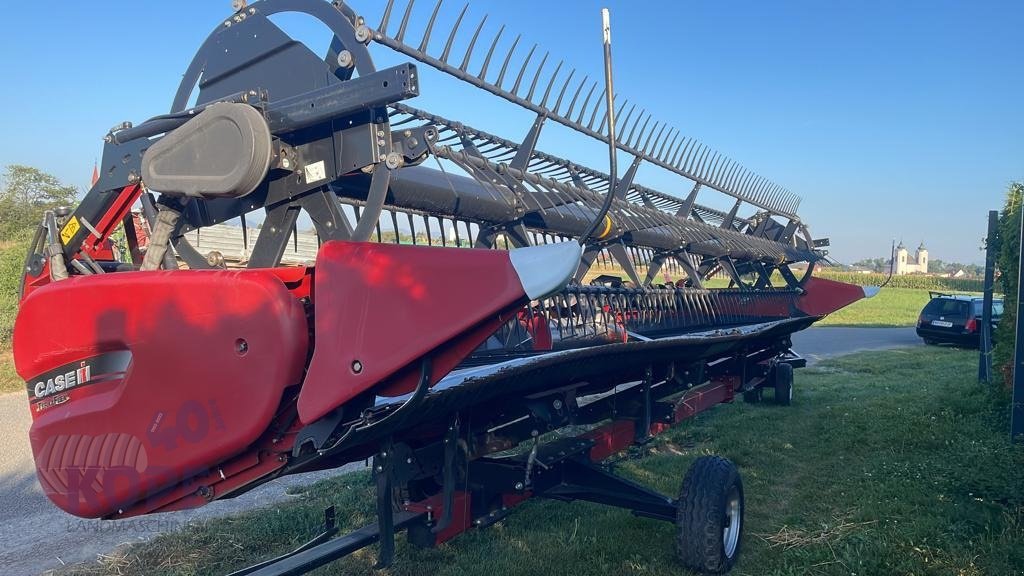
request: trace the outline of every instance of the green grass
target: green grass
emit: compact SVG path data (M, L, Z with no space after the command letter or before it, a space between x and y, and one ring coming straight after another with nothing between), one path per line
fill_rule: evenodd
M715 453L732 458L741 470L748 500L742 554L735 575L878 574L952 575L1017 574L1024 572L1024 485L1018 476L1024 468L1024 448L1008 444L1005 401L975 384L976 353L950 349L932 348L857 354L798 371L794 406L785 409L768 404L721 406L661 436L618 468L623 474L673 495L688 465L700 455ZM626 512L590 504L529 501L506 520L488 529L470 532L435 550L414 549L399 539L397 562L388 575L485 576L540 574L683 575L673 555L674 526L633 516ZM337 504L341 525L351 527L371 520L371 489L366 474L350 474L315 485L271 509L213 521L119 551L103 563L75 567L64 574L146 574L169 575L219 574L293 547L311 534L325 505ZM369 549L320 570L317 574L372 574L375 550Z
M11 338L14 320L18 308L17 291L21 276L25 251L26 242L3 240L0 244L0 393L4 393L24 390L24 384L14 371L13 358L11 351Z
M928 289L892 288L886 287L873 297L861 300L824 318L816 325L882 327L914 326L921 311L929 299Z
M25 384L15 372L13 360L13 355L8 347L0 344L0 394L4 393L20 391L24 392L25 388Z

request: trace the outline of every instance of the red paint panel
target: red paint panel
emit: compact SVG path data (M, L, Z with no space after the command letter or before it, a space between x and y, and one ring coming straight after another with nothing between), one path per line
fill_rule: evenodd
M461 491L455 491L453 495L453 501L451 522L446 528L435 535L435 545L447 542L470 528L472 524L472 519L470 515L471 505L471 497L469 493ZM427 499L406 505L405 510L413 512L430 512L436 522L443 514L444 504L443 494L437 494Z
M694 389L686 393L676 404L675 417L676 422L693 416L718 404L731 400L733 396L732 389L735 383L731 380L720 382L712 382L711 384Z
M836 311L865 297L864 289L860 286L845 283L816 277L811 277L803 286L805 292L797 301L797 307L809 316L822 316Z
M590 460L596 462L601 461L633 444L635 440L635 423L631 420L617 420L581 435L580 437L596 442L589 453Z
M315 350L298 402L300 420L309 424L359 394L376 386L381 395L398 395L412 391L418 375L418 359L436 349L444 353L434 359L434 382L495 329L505 315L525 303L525 293L506 252L494 250L474 250L370 243L328 242L323 245L318 254L314 286Z
M30 437L39 478L46 495L64 510L84 518L109 515L206 471L243 451L265 431L281 401L283 389L300 381L308 347L308 328L303 308L276 276L263 271L136 271L132 272L76 277L37 288L23 302L15 325L14 358L17 371L29 384L34 411ZM75 386L66 388L67 374L90 368L90 378L74 377ZM55 371L66 376L60 386L48 384ZM111 356L123 359L113 370L102 359Z

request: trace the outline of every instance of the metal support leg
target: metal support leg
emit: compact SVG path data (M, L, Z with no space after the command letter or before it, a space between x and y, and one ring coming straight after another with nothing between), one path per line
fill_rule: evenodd
M389 442L375 457L373 467L376 483L376 509L380 534L380 547L378 559L375 568L379 569L389 567L393 561L395 545L394 534L393 497L391 445Z

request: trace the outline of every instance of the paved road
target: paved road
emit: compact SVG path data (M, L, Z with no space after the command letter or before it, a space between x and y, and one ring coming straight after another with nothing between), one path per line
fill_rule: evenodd
M63 513L46 499L37 483L27 438L30 418L25 397L22 393L0 395L0 422L5 427L0 439L0 543L0 564L3 574L10 576L30 576L62 565L91 560L122 543L145 540L160 532L180 527L188 522L213 517L272 503L289 497L284 493L289 486L305 484L330 474L323 472L277 480L231 501L215 502L196 511L187 511L150 517L141 525L127 521L84 521ZM793 336L794 348L812 363L826 357L857 351L921 345L911 328L836 328L822 327L809 329Z
M792 338L794 351L807 358L810 364L825 358L859 351L888 349L901 347L922 346L922 340L917 336L913 327L901 328L861 328L839 327L814 327L794 334Z

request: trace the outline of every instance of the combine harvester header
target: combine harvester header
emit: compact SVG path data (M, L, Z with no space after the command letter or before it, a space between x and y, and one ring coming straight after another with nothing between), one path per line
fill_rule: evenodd
M240 494L274 478L372 458L377 488L377 522L340 538L329 513L323 533L298 550L236 574L300 574L378 541L380 566L392 562L395 532L404 528L412 542L429 547L498 521L528 497L596 501L678 524L681 563L695 570L724 573L736 563L743 520L743 493L738 471L726 458L700 457L683 481L679 498L669 498L613 474L599 462L737 394L756 402L767 387L780 405L791 402L793 368L804 364L790 349L790 334L865 295L865 289L813 277L828 241L814 238L796 213L800 199L617 96L612 83L610 22L605 11L603 83L499 31L487 37L486 17L471 27L464 7L446 33L438 26L441 2L433 6L421 34L411 33L415 5L388 3L375 29L349 4L316 0L235 1L233 14L216 25L186 71L168 114L115 127L106 137L99 179L75 209L47 212L29 249L14 342L15 366L27 383L33 422L30 435L40 484L54 504L79 517L118 518L190 508ZM432 90L416 66L428 66L536 116L520 141L493 134L412 106L421 89ZM243 269L199 251L184 235L236 219L256 240ZM538 149L543 130L553 122L609 147L608 172ZM271 20L282 13L301 13L329 28L334 37L323 54L290 37ZM321 241L314 266L282 266L281 257L295 237L303 213ZM635 181L644 163L673 174L683 192L654 190ZM597 260L613 260L626 275L583 282ZM379 70L372 57L383 51L410 61ZM729 279L729 288L709 289L705 282L717 274ZM728 200L724 212L701 202L714 195ZM127 240L120 257L110 238L120 229ZM682 277L676 284L656 282L662 270ZM248 224L253 212L263 212L258 230Z

